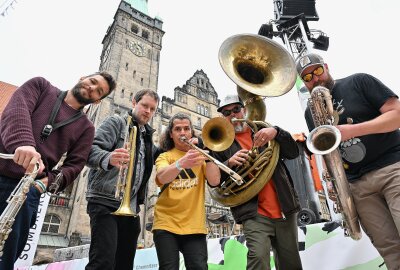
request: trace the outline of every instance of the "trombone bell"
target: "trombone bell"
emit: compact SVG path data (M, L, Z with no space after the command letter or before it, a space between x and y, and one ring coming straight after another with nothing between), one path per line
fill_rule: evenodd
M204 145L211 150L217 152L223 151L229 147L233 143L235 135L234 129L232 125L229 121L224 118L220 117L216 117L211 119L207 121L203 127L202 133L202 137Z

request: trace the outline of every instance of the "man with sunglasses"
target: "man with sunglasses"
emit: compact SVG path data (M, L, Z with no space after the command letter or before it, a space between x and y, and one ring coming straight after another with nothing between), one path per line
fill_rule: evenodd
M299 202L289 173L282 159L294 159L300 154L296 143L288 132L276 126L264 128L260 127L255 134L247 123L239 122L231 122L232 118L245 119L246 109L238 95L229 95L222 101L221 105L217 110L233 125L235 132L235 139L231 146L224 151L210 153L217 159L235 171L248 160L249 150L255 147L261 152L267 147L269 141L274 140L279 143L280 147L279 159L272 176L259 193L248 201L240 205L230 208L236 223L242 224L248 250L247 259L247 269L253 270L257 269L270 269L270 252L272 248L274 254L276 269L288 269L297 270L302 268L298 247L297 234L297 213L299 209ZM228 175L221 170L221 180L227 179Z
M335 122L341 134L342 140L339 150L342 156L343 164L353 197L360 219L361 225L375 247L383 258L388 269L400 269L400 130L400 103L397 95L380 81L371 75L360 73L351 75L342 79L334 80L329 72L328 66L319 55L311 53L297 59L296 68L306 87L311 92L315 86L324 86L330 90L334 110ZM309 107L304 112L308 127L311 131L314 127Z

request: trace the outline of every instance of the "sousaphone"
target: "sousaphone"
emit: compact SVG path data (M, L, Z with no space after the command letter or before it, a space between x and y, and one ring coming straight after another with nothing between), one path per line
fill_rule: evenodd
M294 60L284 47L270 39L259 35L249 34L233 35L225 40L219 50L219 59L221 66L226 74L237 86L237 91L245 106L247 113L245 119L237 119L233 121L246 122L256 132L260 128L271 126L265 122L266 108L263 97L274 97L284 95L293 88L296 80L296 72ZM251 149L249 154L250 158L246 164L235 170L242 178L244 183L240 186L230 179L224 179L219 187L210 189L211 197L223 205L231 207L245 203L258 194L259 192L271 178L277 164L279 155L279 146L276 141L272 140L263 152L259 153L257 148ZM205 145L213 151L222 151L221 147L213 149L214 140L208 141L209 137L213 137L217 134L219 129L225 129L227 125L221 126L211 124L213 128L203 128L203 138ZM213 130L214 136L204 134L208 130Z

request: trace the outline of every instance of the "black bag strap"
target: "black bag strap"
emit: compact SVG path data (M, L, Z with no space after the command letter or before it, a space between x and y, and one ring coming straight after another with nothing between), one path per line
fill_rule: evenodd
M42 141L46 140L53 131L78 119L82 116L83 116L83 112L81 110L70 118L55 124L54 123L55 118L59 111L62 102L66 96L68 92L69 91L61 91L53 108L48 121L42 131L41 136Z
M158 194L158 198L164 190L168 187L170 183L166 183L168 184L164 184L161 189L159 193Z

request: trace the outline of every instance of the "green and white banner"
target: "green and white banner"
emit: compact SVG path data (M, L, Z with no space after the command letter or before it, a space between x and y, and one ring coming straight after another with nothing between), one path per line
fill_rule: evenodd
M299 243L300 253L304 270L337 270L341 269L352 270L387 270L383 260L372 245L368 237L364 234L360 241L356 241L344 236L344 231L336 222L315 224L299 228ZM228 238L208 239L208 265L210 270L245 270L247 249L243 235L239 236L232 236ZM146 269L147 270L158 270L158 262L155 247L152 248L137 250L135 259L134 270ZM22 270L65 270L69 269L80 270L84 270L88 260L87 258L53 263L47 265L15 268ZM183 259L181 256L181 270L185 269ZM275 270L273 258L271 256L271 268Z

